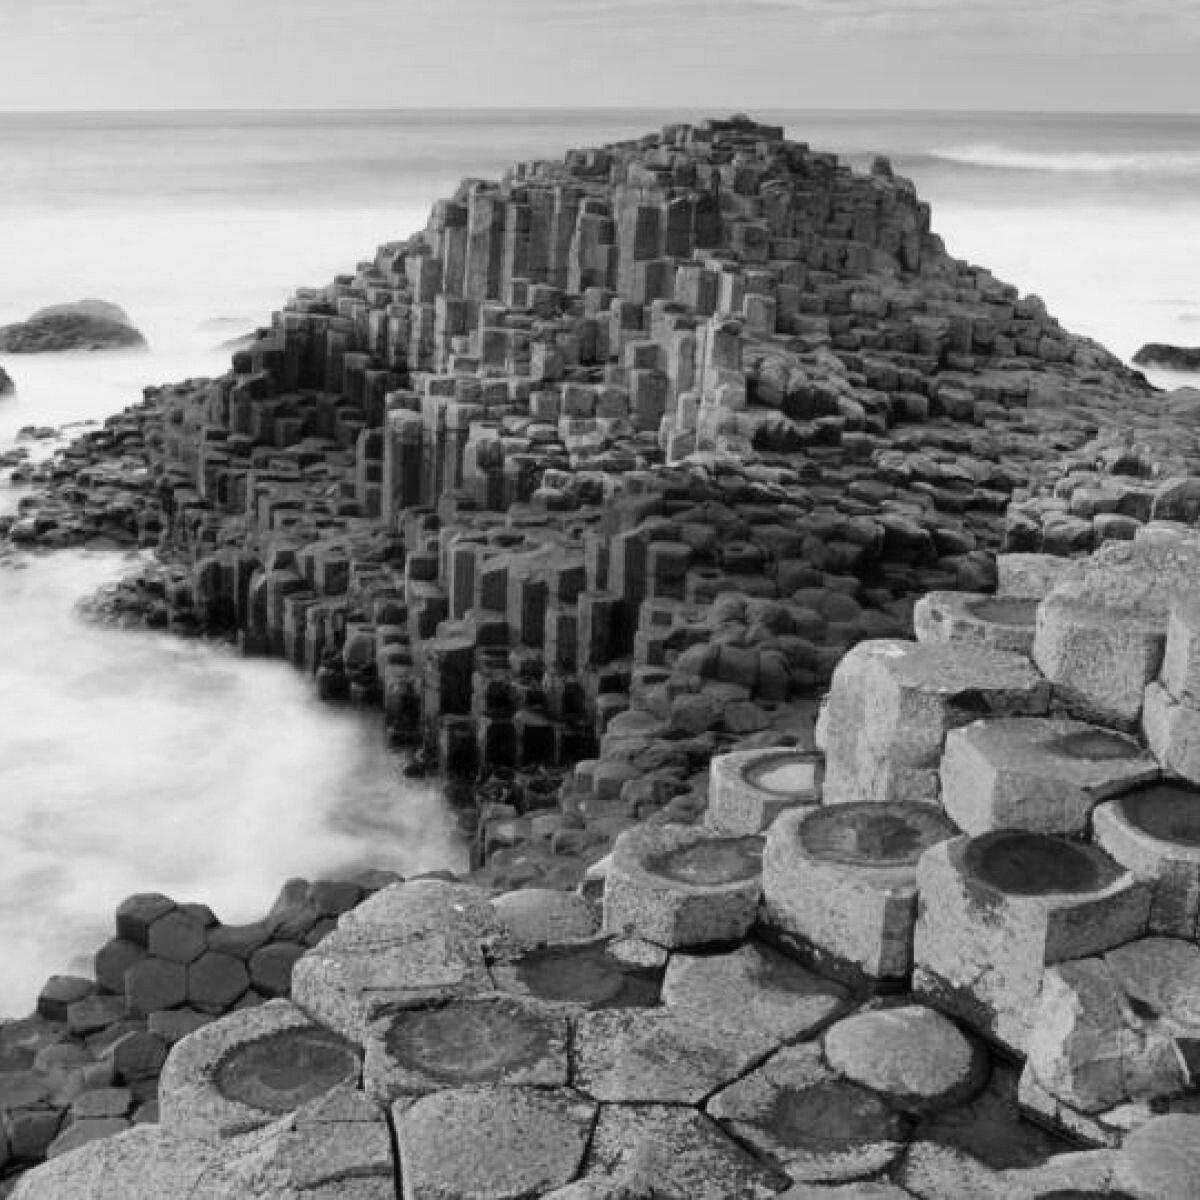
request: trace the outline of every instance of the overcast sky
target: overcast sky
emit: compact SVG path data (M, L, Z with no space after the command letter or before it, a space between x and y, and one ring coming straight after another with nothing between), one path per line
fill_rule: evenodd
M0 109L527 106L1041 109L1200 112L1200 0L0 0Z

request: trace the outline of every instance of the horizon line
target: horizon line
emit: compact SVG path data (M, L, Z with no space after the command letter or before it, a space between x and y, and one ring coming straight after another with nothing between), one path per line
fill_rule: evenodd
M977 116L1128 117L1200 117L1200 110L1158 108L1128 109L1038 108L976 108L897 106L818 106L689 104L671 105L660 104L583 106L581 105L432 105L347 106L183 107L144 107L54 108L44 109L0 108L0 117L119 116L207 116L324 114L329 115L378 115L402 113L439 114L534 113L615 114L702 112L707 116L764 113L831 115Z

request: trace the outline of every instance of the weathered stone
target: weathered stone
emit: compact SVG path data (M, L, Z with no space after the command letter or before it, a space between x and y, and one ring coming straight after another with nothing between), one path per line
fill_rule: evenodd
M654 1010L626 1009L583 1013L577 1020L573 1052L575 1085L597 1100L612 1103L698 1103L716 1088L743 1073L754 1062L783 1039L775 1031L758 1027L733 1028L694 1021L688 1016Z
M611 934L631 934L670 948L732 941L745 935L754 920L761 892L761 838L720 838L689 826L642 826L622 834L616 842L604 889L604 929Z
M1086 723L1067 720L1013 718L979 721L949 733L940 771L942 805L962 830L973 835L996 829L1024 829L1043 833L1075 835L1086 832L1094 805L1136 784L1154 780L1159 772L1158 764L1131 739Z
M711 828L724 835L745 836L763 833L783 808L819 803L824 764L819 754L793 750L765 749L732 752L714 757L709 764L710 776L706 822Z
M834 1182L866 1176L883 1170L902 1153L904 1146L903 1121L878 1097L855 1084L840 1079L822 1062L819 1048L812 1044L783 1049L759 1068L715 1095L707 1104L707 1111L734 1135L769 1160L779 1163L796 1182Z
M947 731L984 716L1040 715L1047 710L1050 689L1025 658L1015 655L957 644L932 644L885 640L864 642L848 653L837 666L818 728L818 742L826 752L826 772L823 792L825 803L870 802L936 803L938 787L937 769Z
M693 1023L712 1027L753 1030L788 1042L809 1036L846 1009L850 1000L844 988L813 973L770 947L749 943L730 953L714 956L672 955L663 984L663 1000L669 1011Z
M597 1108L571 1092L555 1089L469 1087L435 1093L410 1104L400 1102L393 1108L404 1200L519 1200L568 1183L579 1172Z
M598 931L599 915L593 906L580 896L539 888L530 888L507 893L490 902L504 928L504 936L509 947L527 948L589 938Z
M928 643L957 642L1028 656L1033 646L1037 598L960 592L930 592L921 597L913 611L914 631L918 641Z
M1200 1192L1200 1117L1190 1114L1177 1114L1160 1117L1145 1124L1129 1136L1117 1161L1114 1177L1116 1184L1138 1200L1189 1200Z
M790 810L780 815L768 833L763 859L764 919L767 926L804 942L871 977L903 977L911 968L913 931L917 918L917 862L922 853L936 843L955 836L955 828L943 815L928 806L862 803Z
M1033 1029L1036 1002L1045 965L1100 952L1144 934L1149 916L1150 890L1098 849L1039 834L997 830L980 836L941 842L921 856L916 875L921 902L914 943L914 987L918 994L1005 1046L1023 1053Z
M980 1089L987 1079L987 1056L950 1021L935 1010L917 1004L859 1013L836 1023L824 1035L825 1057L832 1068L851 1080L884 1095L900 1107L916 1111L928 1111L958 1104Z

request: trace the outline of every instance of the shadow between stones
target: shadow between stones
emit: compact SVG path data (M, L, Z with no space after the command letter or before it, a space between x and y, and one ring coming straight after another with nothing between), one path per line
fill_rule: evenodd
M342 1083L357 1081L360 1069L357 1051L331 1031L315 1028L296 1028L281 1031L234 1049L218 1065L214 1080L215 1087L225 1098L276 1114L288 1113Z
M664 968L639 968L624 963L611 956L603 944L591 943L577 946L554 946L535 949L513 960L512 968L517 980L536 998L550 1002L580 1004L592 1009L611 1009L656 1006L659 1002Z
M972 616L995 625L1014 627L1033 626L1036 620L1036 611L1040 601L1034 598L999 596L991 596L969 603L966 607Z
M728 884L748 880L761 874L763 842L761 837L707 839L685 846L651 855L643 863L645 870L652 874L681 884L697 886Z

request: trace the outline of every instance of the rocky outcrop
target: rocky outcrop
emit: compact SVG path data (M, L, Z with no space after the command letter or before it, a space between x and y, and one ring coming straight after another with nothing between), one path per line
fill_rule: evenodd
M4 369L0 366L0 396L11 394L15 392L16 388L13 380Z
M146 344L144 337L132 324L127 314L117 305L104 301L89 299L74 303L51 306L34 313L24 322L0 327L0 353L37 353L72 350L97 350L143 348Z
M1138 365L1168 370L1189 372L1200 371L1200 347L1181 347L1167 344L1149 343L1140 348L1133 357L1133 362Z

